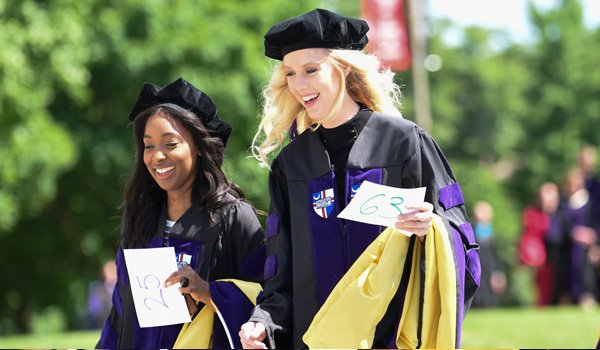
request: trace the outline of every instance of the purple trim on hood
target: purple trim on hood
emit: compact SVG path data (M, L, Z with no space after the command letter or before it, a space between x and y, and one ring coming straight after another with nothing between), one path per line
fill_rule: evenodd
M108 318L107 318L104 325L101 333L102 347L105 349L117 349L118 335L116 332L113 328Z
M117 283L114 288L113 290L112 297L112 302L119 315L120 318L123 319L122 310L122 297L121 299L119 288Z
M115 263L117 267L117 272L118 278L124 288L127 286L128 276L128 272L124 258L122 247L119 247L116 258Z
M217 307L221 313L232 337L234 348L241 349L242 347L239 336L237 336L242 325L247 322L250 317L251 312L254 306L246 296L234 283L228 282L209 282L212 301ZM224 349L231 348L228 339L219 318L215 314L214 324L213 345L213 349Z

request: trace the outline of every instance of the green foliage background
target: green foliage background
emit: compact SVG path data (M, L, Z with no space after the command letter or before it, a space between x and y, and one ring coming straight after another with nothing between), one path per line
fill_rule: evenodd
M134 143L126 117L144 81L163 86L181 76L206 92L219 105L219 115L235 127L226 155L226 168L231 179L242 186L250 200L260 209L268 209L267 169L260 169L248 151L258 123L262 87L266 84L272 63L263 56L263 35L272 24L319 6L350 16L359 17L358 1L326 0L287 1L283 0L90 0L16 1L0 0L0 183L0 262L5 282L0 284L0 334L44 331L52 327L80 329L86 326L88 283L98 277L102 262L115 257L119 220L120 186L134 159ZM430 81L434 136L452 163L470 208L477 200L486 200L495 207L494 225L502 256L509 267L515 260L515 245L520 233L520 213L543 181L559 181L583 143L600 144L600 70L596 69L599 52L600 31L587 29L583 24L581 6L577 0L564 0L558 8L543 13L530 6L530 19L538 32L536 44L521 46L507 41L503 33L474 28L466 29L464 42L458 47L447 46L441 39L454 25L446 21L431 23L430 52L443 58L443 69L429 74ZM414 120L411 72L401 72L396 76L405 94L403 115ZM527 304L522 283L513 283L505 304ZM503 50L493 50L493 42L505 42Z

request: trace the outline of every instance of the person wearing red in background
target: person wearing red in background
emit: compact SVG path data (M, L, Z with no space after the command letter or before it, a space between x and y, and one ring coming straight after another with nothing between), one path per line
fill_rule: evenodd
M537 296L536 305L540 306L549 305L552 303L555 286L555 269L551 260L547 258L546 245L546 238L552 217L556 211L559 203L559 194L558 187L553 183L547 182L541 185L534 202L525 208L522 215L523 233L520 243L520 258L523 263L535 269L535 281L537 292Z

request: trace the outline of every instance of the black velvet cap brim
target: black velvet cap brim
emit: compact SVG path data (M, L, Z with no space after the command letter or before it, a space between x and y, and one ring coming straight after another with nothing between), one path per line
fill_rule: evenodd
M144 83L137 100L128 117L132 121L143 111L147 109L161 104L170 103L191 111L197 115L211 136L221 138L225 147L232 131L232 126L221 120L217 114L217 106L209 96L182 78L180 78L175 81L168 84L163 88L150 83Z

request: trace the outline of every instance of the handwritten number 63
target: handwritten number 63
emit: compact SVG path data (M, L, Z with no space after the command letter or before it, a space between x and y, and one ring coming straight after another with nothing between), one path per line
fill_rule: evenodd
M140 288L149 290L148 284L148 280L150 277L150 281L151 283L153 279L157 282L155 289L158 289L160 300L153 298L145 298L144 300L144 304L149 310L153 310L148 306L148 301L153 301L164 306L164 307L169 308L167 304L165 303L164 298L162 294L162 289L160 289L160 281L157 276L151 275L147 275L143 280L143 287L139 276L136 276L137 281Z
M360 213L364 215L371 215L377 213L378 216L384 218L395 218L397 215L389 216L383 216L378 213L380 206L386 209L390 206L394 207L398 212L399 214L403 214L399 206L404 203L404 199L398 196L392 197L387 201L385 200L386 194L378 194L365 201L360 208Z

